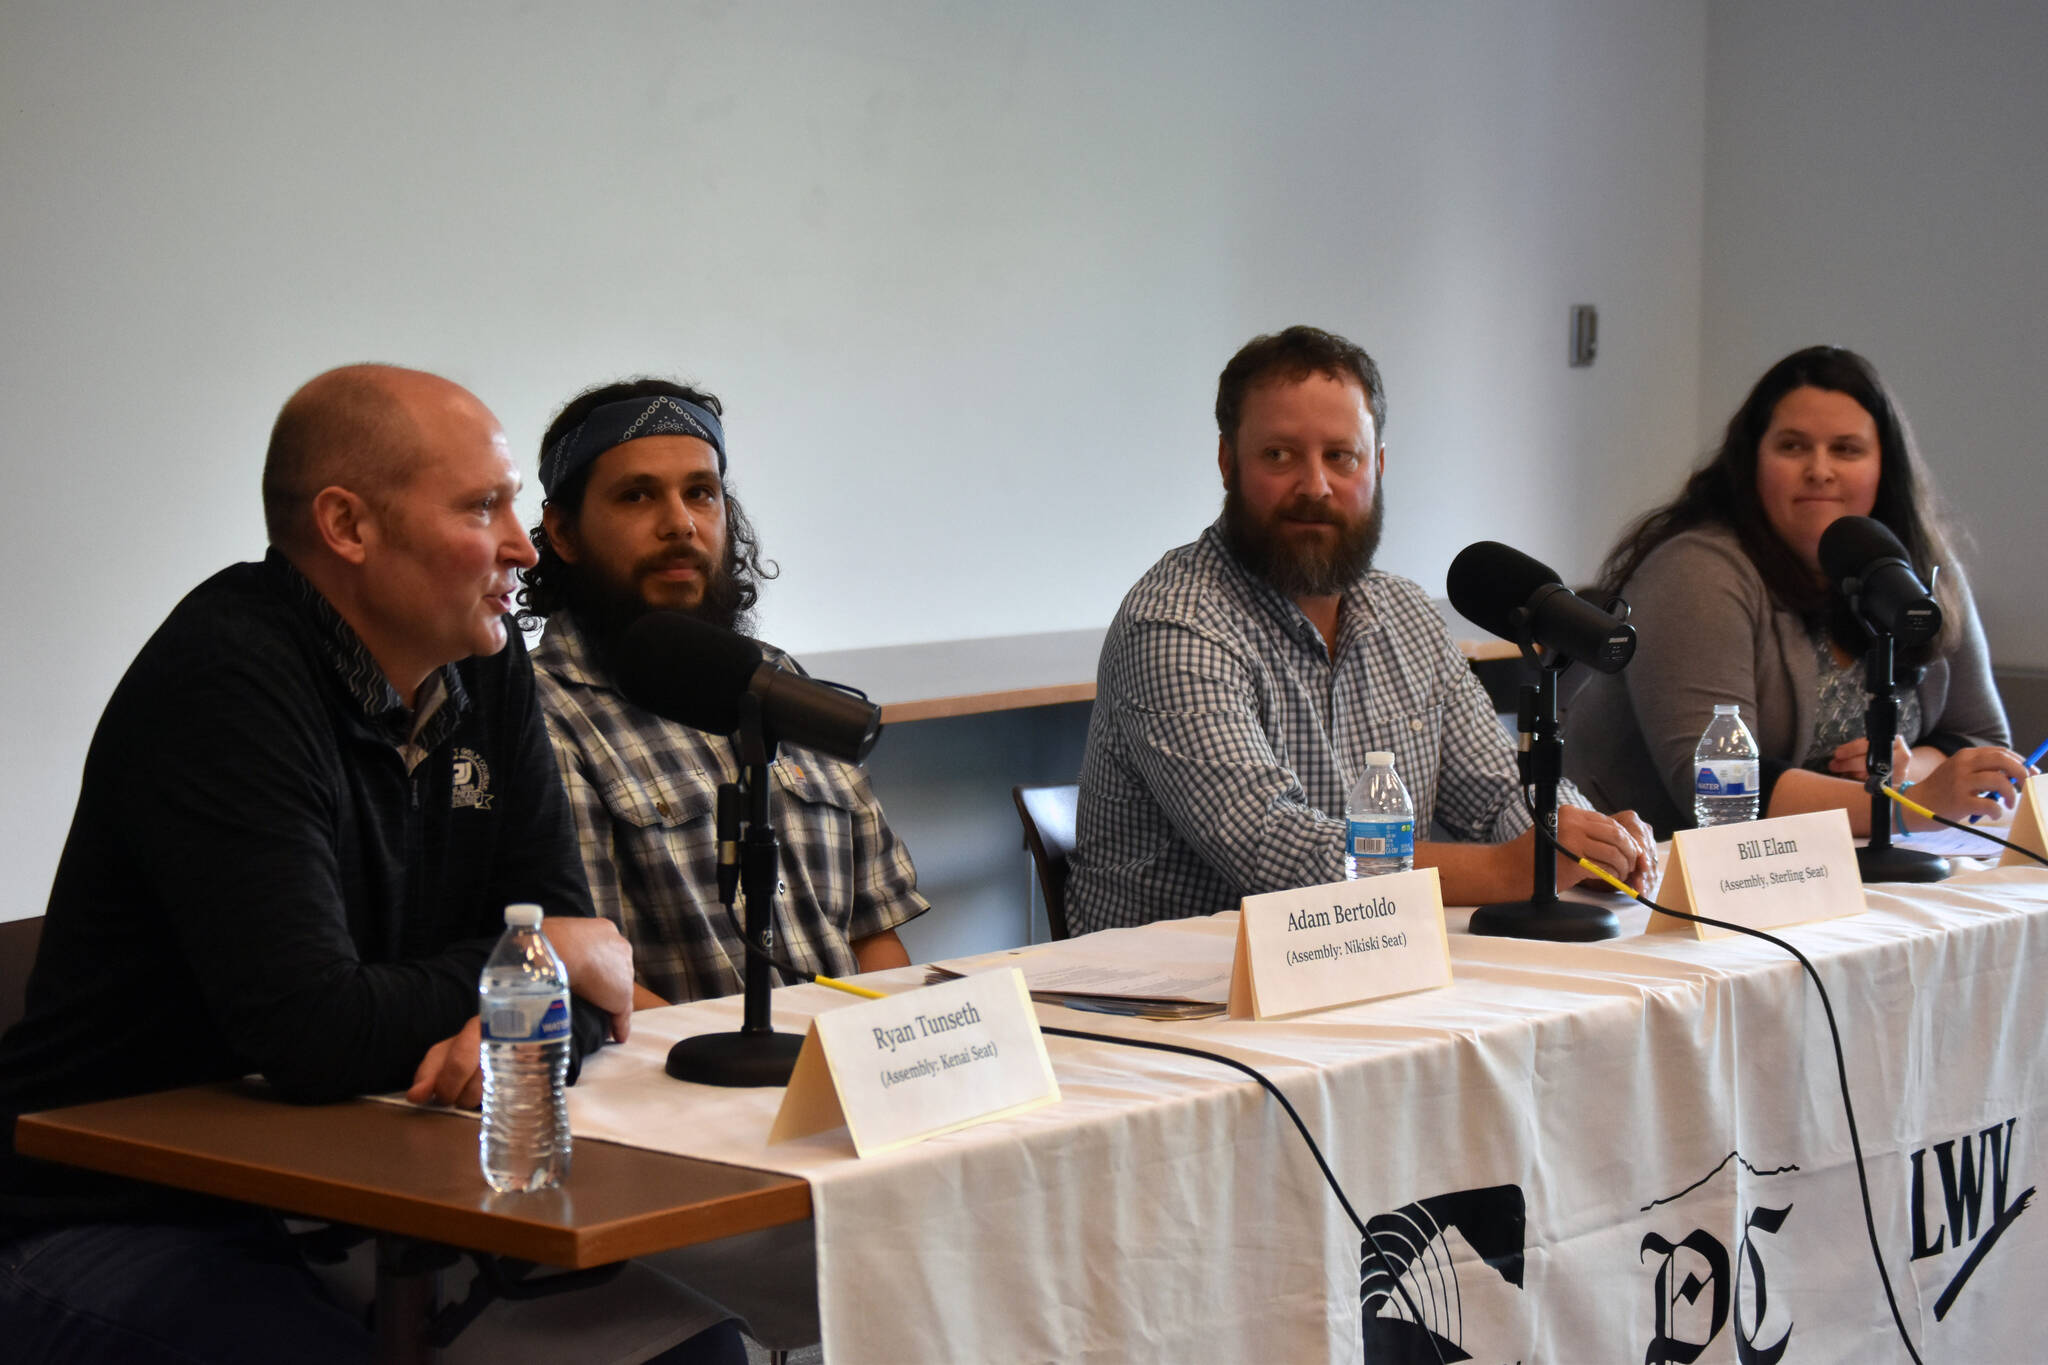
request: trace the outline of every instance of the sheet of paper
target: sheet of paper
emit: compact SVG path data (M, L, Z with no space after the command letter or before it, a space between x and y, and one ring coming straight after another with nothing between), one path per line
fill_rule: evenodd
M1220 1004L1227 1002L1235 939L1218 935L1160 934L1146 937L1142 956L1133 953L1124 939L1138 930L1114 930L1025 949L951 961L939 965L963 975L1013 967L1023 972L1029 990Z
M1983 858L1996 858L2004 852L2001 846L1989 840L1943 826L1934 830L1903 836L1894 835L1893 843L1899 847L1942 856L1959 856ZM1982 826L1985 832L2006 839L2012 838L2010 822L2002 824Z

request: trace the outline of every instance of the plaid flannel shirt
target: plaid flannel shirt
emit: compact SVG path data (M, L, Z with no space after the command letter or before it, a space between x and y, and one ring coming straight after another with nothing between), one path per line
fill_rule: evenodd
M743 988L744 947L729 925L717 895L716 786L740 778L733 742L658 717L628 702L602 670L569 612L553 615L533 658L547 724L567 793L596 910L618 923L634 948L636 977L671 1002L732 994ZM930 908L917 891L912 859L888 826L861 767L791 746L772 764L771 812L780 841L781 881L774 912L778 954L800 969L837 976L856 970L851 943L903 923ZM780 651L764 646L766 657L779 666L801 671Z
M1340 880L1344 874L1346 796L1371 750L1389 750L1414 803L1419 837L1435 824L1455 839L1499 843L1528 829L1511 741L1428 596L1412 581L1372 570L1343 594L1335 655L1297 605L1241 565L1214 525L1195 543L1170 551L1127 595L1105 639L1084 760L1068 896L1076 933L1222 911L1249 895ZM1586 804L1568 784L1560 784L1560 801Z

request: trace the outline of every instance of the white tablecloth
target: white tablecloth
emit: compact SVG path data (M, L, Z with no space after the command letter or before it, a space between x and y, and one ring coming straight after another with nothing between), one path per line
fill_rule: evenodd
M1452 935L1455 983L1446 989L1283 1021L1155 1024L1043 1008L1047 1024L1178 1041L1227 1053L1265 1070L1299 1107L1360 1213L1373 1224L1446 1358L1509 1362L1737 1361L1737 1341L1761 1364L1903 1360L1871 1259L1822 1009L1798 965L1767 944L1659 935L1569 946ZM631 1042L592 1058L571 1098L575 1134L804 1176L813 1184L820 1321L831 1365L912 1361L1357 1361L1361 1353L1359 1240L1279 1108L1252 1083L1212 1062L1048 1037L1063 1102L861 1161L842 1130L771 1147L763 1143L782 1091L725 1091L669 1081L660 1065L676 1037L738 1027L737 999L639 1013ZM2012 869L1967 874L1935 888L1872 888L1865 916L1785 931L1815 962L1835 999L1882 1245L1908 1327L1930 1363L2048 1360L2036 1315L2048 1215L2024 1216L2048 1156L2039 1134L2048 1112L2048 873ZM1372 1362L1438 1358L1369 1266ZM799 1032L811 1014L853 1002L817 986L777 993L775 1026ZM1138 955L1152 934L1203 935L1227 961L1235 916L1122 930ZM867 979L900 990L922 979L914 968Z

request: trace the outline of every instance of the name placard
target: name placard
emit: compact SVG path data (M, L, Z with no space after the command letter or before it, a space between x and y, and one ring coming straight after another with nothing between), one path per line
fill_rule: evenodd
M1444 986L1452 979L1438 874L1430 868L1248 897L1243 899L1229 1000L1231 1017L1266 1019Z
M1058 1101L1060 1096L1022 973L1014 968L969 977L819 1014L813 1019L767 1142L771 1144L844 1125L861 1157Z
M2048 856L2048 773L2028 778L2022 785L2020 799L2011 828L2010 841L2043 856ZM2014 850L2003 850L1998 866L2024 865L2039 868L2041 864Z
M1673 854L1657 899L1675 910L1714 918L1760 930L1859 914L1866 908L1847 811L1837 809L1674 833ZM1733 932L1653 913L1645 932L1695 933L1702 939L1731 937Z

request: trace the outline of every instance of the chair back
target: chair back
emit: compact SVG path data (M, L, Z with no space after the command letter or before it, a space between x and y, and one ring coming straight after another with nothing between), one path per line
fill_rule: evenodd
M1070 856L1075 844L1078 785L1013 786L1013 797L1023 825L1025 847L1032 856L1047 911L1048 928L1052 939L1061 940L1069 937L1065 898Z
M0 923L0 1033L4 1031L20 1019L24 1013L27 981L36 957L45 917L39 915Z

